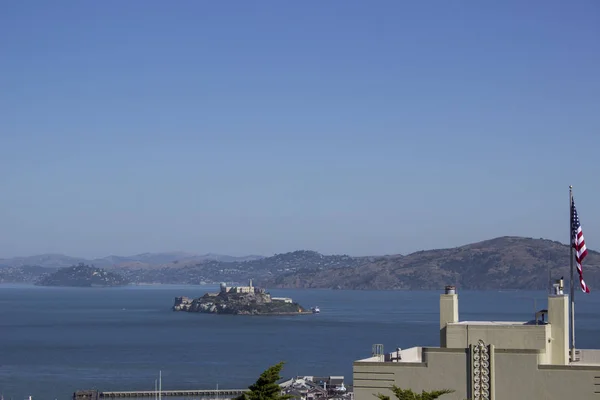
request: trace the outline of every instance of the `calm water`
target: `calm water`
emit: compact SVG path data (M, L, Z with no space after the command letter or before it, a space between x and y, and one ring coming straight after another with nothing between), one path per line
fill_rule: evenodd
M149 286L99 289L51 288L4 285L0 287L0 391L6 399L21 400L30 395L35 399L68 399L76 389L125 390L153 390L158 371L162 369L164 389L223 388L243 388L251 384L264 369L282 359L287 362L283 375L343 375L351 382L352 360L370 356L372 343L383 343L386 351L418 345L439 345L438 316L439 292L291 290L271 290L273 295L290 296L306 307L318 305L322 314L285 317L222 316L171 312L173 297L183 295L196 297L214 288L193 286ZM459 294L460 319L533 320L534 299L537 299L537 309L546 308L545 292L472 292L464 291ZM576 317L578 348L600 348L600 294L578 296Z

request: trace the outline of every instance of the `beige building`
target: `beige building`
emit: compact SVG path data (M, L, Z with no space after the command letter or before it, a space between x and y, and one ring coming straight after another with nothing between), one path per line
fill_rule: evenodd
M533 322L459 321L458 298L454 287L448 286L440 298L440 347L416 347L385 354L375 345L372 357L354 362L353 367L354 392L356 400L374 400L373 395L379 393L395 398L389 387L394 384L405 389L409 388L415 391L443 389L452 389L456 391L441 398L451 400L543 400L595 400L600 400L600 350L577 350L575 360L571 361L569 354L569 297L563 293L561 280L548 299L548 309L538 312Z

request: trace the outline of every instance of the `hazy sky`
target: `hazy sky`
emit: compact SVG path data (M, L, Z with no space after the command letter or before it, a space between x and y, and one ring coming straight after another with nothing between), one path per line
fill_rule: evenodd
M568 241L568 184L572 184L588 248L600 249L600 4L596 1L345 1L38 1L1 2L0 15L0 257L55 252L87 257L171 250L266 255L299 249L356 255L411 252L422 249L453 246L503 235L520 235Z

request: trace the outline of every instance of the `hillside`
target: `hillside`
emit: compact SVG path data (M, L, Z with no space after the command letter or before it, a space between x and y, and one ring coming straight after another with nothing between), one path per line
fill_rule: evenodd
M301 250L248 261L223 262L219 261L207 261L184 267L174 266L153 269L133 268L117 268L113 269L129 279L135 283L155 283L184 284L215 283L223 282L234 283L245 282L251 279L257 281L271 281L274 276L297 273L302 274L336 268L351 268L362 264L365 260L364 258L341 255L325 255L312 251Z
M62 268L52 273L42 277L36 284L40 286L54 286L77 287L85 287L100 286L104 287L111 286L120 286L127 285L128 281L121 276L112 272L108 272L101 269L88 266L80 263L79 265L66 268Z
M138 269L162 267L183 267L209 261L229 262L257 260L263 258L262 256L253 255L238 257L211 253L200 255L182 252L161 252L159 253L144 253L131 256L117 256L113 255L105 257L93 259L78 258L60 254L46 254L31 256L0 259L0 269L12 267L35 266L49 268L63 268L82 263L102 268L134 268Z
M0 283L29 283L36 282L44 276L48 275L56 271L56 269L36 266L8 267L0 268Z
M271 287L293 288L382 289L439 289L449 283L465 289L545 289L547 285L549 267L554 278L565 277L568 281L569 273L569 246L550 240L516 237L501 237L455 248L423 251L416 252L405 256L392 256L369 261L359 266L348 268L338 268L322 271L304 271L282 274L262 284ZM584 262L584 272L586 281L592 288L596 287L600 289L600 253L590 250Z
M125 263L119 262L105 268L118 274L133 283L182 284L221 283L239 283L252 279L263 287L300 288L371 289L440 289L447 284L453 284L465 289L542 289L546 287L549 267L554 278L569 277L569 249L567 245L548 240L517 237L501 237L454 248L422 251L403 256L395 255L376 257L353 257L345 255L323 255L313 251L298 251L267 257L230 258L223 256L211 255L207 258L184 258L165 264L157 264L150 268L148 263L150 259L165 261L175 258L182 253L151 253L131 257ZM44 275L44 269L23 267L0 267L0 282L30 282ZM593 290L600 287L600 253L590 250L584 262L586 281Z

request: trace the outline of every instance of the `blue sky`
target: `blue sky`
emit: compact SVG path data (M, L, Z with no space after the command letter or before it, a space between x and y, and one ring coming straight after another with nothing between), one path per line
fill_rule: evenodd
M574 185L576 202L589 248L600 249L600 131L600 4L595 1L412 2L368 1L105 1L31 1L4 2L0 7L0 183L0 257L54 252L87 257L171 250L266 255L299 249L356 255L410 252L423 249L454 246L504 235L519 235L568 241L568 184Z

